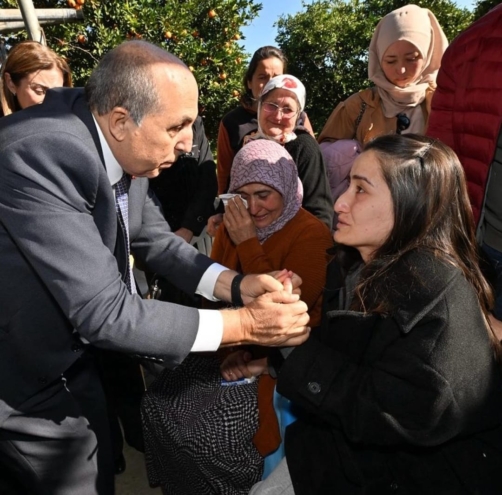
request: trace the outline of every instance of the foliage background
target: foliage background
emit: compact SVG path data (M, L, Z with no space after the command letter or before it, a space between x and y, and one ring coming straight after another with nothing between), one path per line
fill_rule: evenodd
M166 48L179 57L190 67L200 86L199 111L204 119L207 136L215 143L219 121L224 114L237 105L242 88L242 76L246 61L246 53L237 41L241 38L241 28L249 24L259 13L262 5L251 0L84 0L83 9L86 22L44 27L48 45L66 58L72 69L75 86L83 86L96 63L109 50L127 39L144 39ZM76 0L34 0L35 8L80 7ZM13 33L6 41L11 44L26 37L26 32ZM0 0L0 8L17 8L16 0Z
M207 133L214 149L219 121L226 112L237 106L242 88L242 79L249 58L238 41L242 36L241 29L250 24L263 7L253 0L33 0L36 8L52 8L73 6L84 9L85 22L46 27L45 31L48 45L67 58L73 72L76 86L84 85L93 67L107 50L128 39L144 39L164 47L181 58L191 69L198 82L200 91L199 110L204 119ZM317 0L311 3L303 2L302 11L294 15L283 16L277 21L278 35L275 42L288 54L289 72L300 78L307 88L307 109L315 131L319 132L333 109L342 100L370 84L367 78L367 52L372 33L379 20L387 13L411 2L430 9L436 16L450 41L474 20L499 3L493 0L479 0L473 12L459 7L451 0ZM17 8L16 0L0 0L0 8ZM7 42L12 43L25 38L26 33L13 33ZM77 2L85 2L81 7Z

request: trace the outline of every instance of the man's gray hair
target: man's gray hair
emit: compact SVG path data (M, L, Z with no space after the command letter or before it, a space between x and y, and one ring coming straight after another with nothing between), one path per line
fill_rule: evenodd
M185 66L177 57L150 43L143 41L128 41L113 49L104 56L92 73L85 87L86 98L91 109L101 116L106 114L116 107L122 107L126 109L135 123L139 125L145 116L156 111L160 104L160 98L153 78L152 64L160 62Z

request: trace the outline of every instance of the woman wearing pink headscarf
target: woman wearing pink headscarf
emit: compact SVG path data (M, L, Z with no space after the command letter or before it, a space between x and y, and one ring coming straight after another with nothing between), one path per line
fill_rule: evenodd
M430 105L442 56L448 44L445 36L435 16L430 10L413 5L408 5L388 13L378 24L372 38L369 49L368 77L376 86L360 91L338 105L332 113L318 138L318 142L331 142L344 139L354 139L363 145L377 136L394 133L413 133L424 134L430 111Z
M302 279L302 299L309 306L310 324L313 328L320 323L321 295L325 282L325 271L328 260L327 250L333 243L329 228L321 221L302 207L302 198L298 188L298 173L296 164L286 149L272 140L259 139L251 141L240 150L233 161L229 191L240 195L247 203L247 208L239 197L229 201L225 209L223 224L217 232L210 258L244 273L264 273L285 268L298 274ZM265 460L265 477L271 471L284 455L281 437L290 420L289 401L274 394L275 380L267 374L260 376L258 392L259 428L252 441ZM255 349L254 354L248 350L238 350L235 354L228 356L222 367L224 379L230 380L242 377L238 372L239 364L258 357L254 364L257 376L266 366L266 350Z
M149 388L143 400L143 419L147 470L151 486L162 485L164 493L189 494L216 493L232 495L247 494L255 482L271 471L284 455L281 441L289 400L274 396L275 380L266 373L266 350L256 346L251 348L226 349L228 355L204 356L193 354L174 370L165 370ZM320 321L322 296L328 260L327 249L334 244L329 228L320 220L302 208L302 198L299 192L297 167L286 149L275 141L262 139L252 141L241 149L234 157L229 192L241 195L227 202L223 222L215 237L211 258L243 273L262 273L285 269L293 271L302 278L301 297L309 307L310 326L315 327ZM240 378L239 363L246 363L259 378L249 383L235 382Z

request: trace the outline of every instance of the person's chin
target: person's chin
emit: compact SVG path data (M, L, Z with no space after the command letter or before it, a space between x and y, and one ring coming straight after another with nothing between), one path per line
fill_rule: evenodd
M283 134L283 130L277 127L273 127L266 130L265 131L266 135L270 137L275 138L280 136Z
M333 238L335 241L335 242L339 243L344 244L344 239L345 237L343 231L342 232L337 224L336 230L334 231Z
M412 81L408 80L397 80L399 81L395 81L394 83L397 87L402 88L402 89L407 87L411 85L412 83Z
M254 223L256 228L264 228L268 226L271 222L268 218L263 218L265 219L258 220L254 219Z
M156 168L156 169L149 171L146 172L141 175L137 175L137 177L142 177L150 179L157 177L161 172L162 171L161 168Z

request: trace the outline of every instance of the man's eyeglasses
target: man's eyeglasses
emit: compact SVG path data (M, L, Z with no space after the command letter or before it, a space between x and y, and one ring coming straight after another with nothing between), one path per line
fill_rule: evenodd
M296 110L289 107L281 107L275 103L269 102L265 102L260 106L265 112L270 114L274 113L278 111L281 113L284 118L291 118L297 114Z
M411 122L409 118L406 114L402 113L401 113L397 115L397 119L396 132L397 134L401 134L401 133L409 128Z

